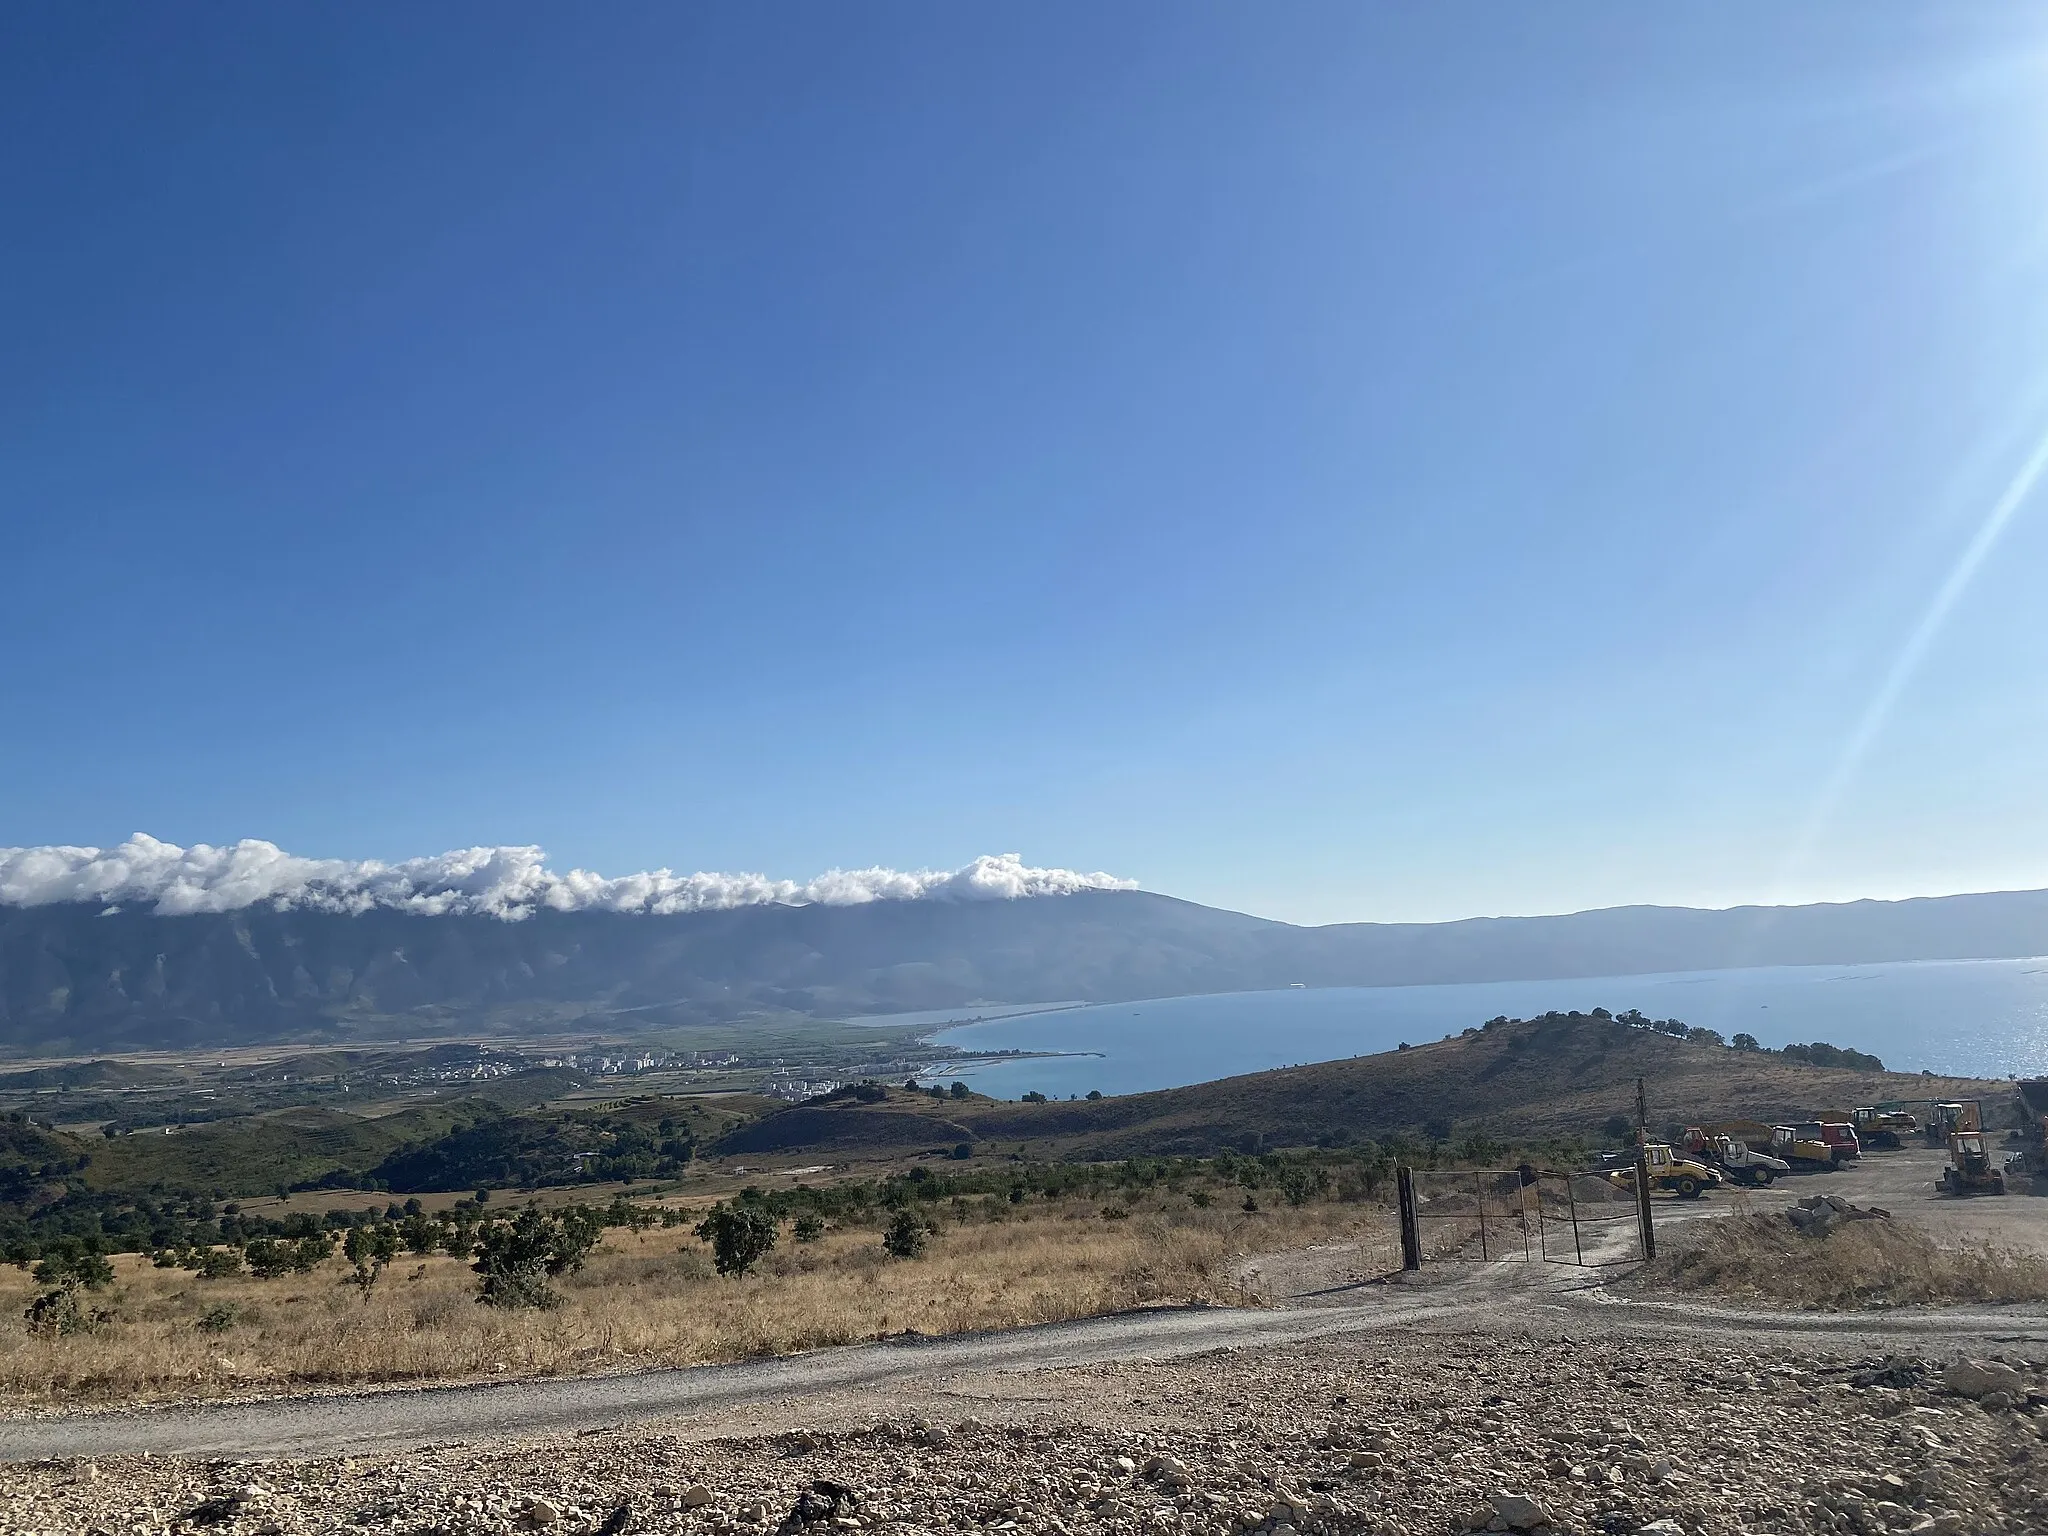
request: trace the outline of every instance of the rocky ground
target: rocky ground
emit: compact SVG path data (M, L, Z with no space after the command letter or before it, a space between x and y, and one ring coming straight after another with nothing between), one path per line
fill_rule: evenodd
M762 1536L769 1532L1016 1530L1040 1536L1435 1535L1471 1530L1714 1536L1742 1533L1915 1532L1930 1536L2048 1531L2048 1372L2024 1360L1975 1372L1945 1360L1747 1344L1737 1332L1708 1341L1549 1334L1533 1328L1451 1332L1410 1326L1261 1351L962 1379L914 1389L528 1441L446 1446L382 1457L236 1462L147 1457L0 1466L0 1530L143 1536L202 1529L247 1536L343 1531L476 1535L516 1532Z

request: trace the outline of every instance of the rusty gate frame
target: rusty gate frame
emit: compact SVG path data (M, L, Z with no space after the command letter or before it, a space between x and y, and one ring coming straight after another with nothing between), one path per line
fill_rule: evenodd
M1396 1189L1404 1270L1419 1270L1426 1260L1421 1241L1421 1223L1426 1220L1475 1220L1479 1252L1434 1255L1436 1262L1487 1262L1518 1257L1589 1268L1601 1268L1641 1261L1650 1220L1647 1185L1639 1180L1632 1214L1638 1223L1637 1252L1616 1259L1588 1259L1571 1173L1514 1169L1424 1170L1448 1178L1470 1176L1477 1201L1474 1215L1427 1216L1421 1211L1415 1188L1415 1170L1406 1164L1396 1168ZM1487 1182L1512 1179L1520 1197L1512 1210L1487 1211ZM1565 1216L1561 1219L1545 1215L1542 1192L1546 1184L1563 1186ZM1499 1252L1492 1235L1505 1229L1520 1232L1522 1253ZM1550 1228L1559 1228L1560 1237L1554 1253ZM1561 1235L1568 1229L1570 1236L1569 1252L1565 1251ZM1532 1203L1535 1240L1531 1251ZM1489 1214L1495 1223L1489 1231ZM1537 1192L1532 1202L1528 1190Z

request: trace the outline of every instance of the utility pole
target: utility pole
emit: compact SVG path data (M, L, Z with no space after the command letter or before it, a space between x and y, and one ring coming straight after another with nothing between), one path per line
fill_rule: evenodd
M1651 1203L1647 1151L1647 1120L1645 1080L1639 1075L1636 1086L1637 1131L1636 1180L1639 1232L1643 1256L1646 1261L1655 1258L1655 1242Z

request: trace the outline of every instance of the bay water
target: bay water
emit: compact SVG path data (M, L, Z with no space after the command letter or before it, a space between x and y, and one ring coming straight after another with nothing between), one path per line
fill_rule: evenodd
M1445 1037L1501 1014L1518 1017L1599 1006L1713 1028L1726 1037L1747 1031L1768 1047L1819 1040L1876 1054L1892 1069L1996 1077L2048 1074L2048 959L1779 967L1561 980L1249 992L1021 1012L937 1029L931 1039L969 1052L1011 1049L1062 1054L965 1064L940 1076L968 1081L978 1091L1009 1100L1033 1090L1052 1096L1133 1093L1292 1065L1369 1054ZM944 1025L982 1010L923 1015L917 1022Z

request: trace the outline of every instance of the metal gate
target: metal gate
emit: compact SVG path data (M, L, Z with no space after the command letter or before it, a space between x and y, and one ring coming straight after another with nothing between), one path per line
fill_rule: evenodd
M1634 1262L1642 1258L1642 1205L1633 1189L1621 1189L1597 1175L1571 1175L1527 1169L1489 1170L1422 1170L1400 1167L1397 1177L1404 1269L1416 1269L1426 1262L1489 1262L1506 1259L1529 1259L1591 1267Z

